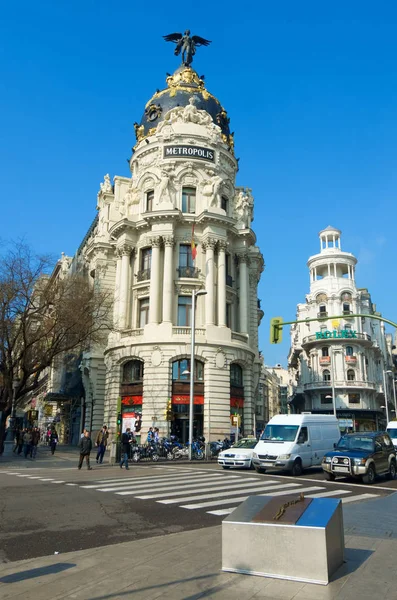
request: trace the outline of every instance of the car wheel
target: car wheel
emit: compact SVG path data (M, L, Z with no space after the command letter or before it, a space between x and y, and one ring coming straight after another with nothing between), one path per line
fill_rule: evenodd
M390 463L390 466L388 474L387 473L387 478L391 480L394 480L396 476L396 463L393 459Z
M371 463L368 468L367 474L362 477L362 479L363 483L368 484L373 484L375 480L376 476L376 474L374 466Z
M167 460L173 460L174 458L174 454L173 456L172 452L167 452L166 456Z
M134 462L139 462L140 458L140 454L136 452L134 452L132 456L133 463Z
M152 460L153 462L157 462L159 459L159 455L155 453L155 454L152 455Z
M328 481L335 481L335 475L331 473L325 472L325 476Z
M223 464L222 468L225 469L230 469L230 466L224 466Z
M264 474L266 473L266 469L263 469L265 468L255 466L254 469L255 467L256 472L260 474Z
M297 477L302 475L303 472L302 463L300 459L296 459L294 463L291 471L292 475Z

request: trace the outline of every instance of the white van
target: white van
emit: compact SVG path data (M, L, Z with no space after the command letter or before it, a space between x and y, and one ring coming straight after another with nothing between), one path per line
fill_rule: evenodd
M396 450L397 450L397 420L393 421L390 421L387 425L386 431L389 435Z
M337 418L330 415L321 415L304 413L292 415L277 415L270 420L254 450L252 457L252 462L257 472L264 473L267 469L290 470L294 476L301 475L304 468L321 465L323 456L328 452L333 450L341 436Z

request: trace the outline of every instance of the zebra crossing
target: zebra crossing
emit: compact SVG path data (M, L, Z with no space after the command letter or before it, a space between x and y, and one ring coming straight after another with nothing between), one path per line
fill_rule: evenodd
M203 510L208 514L216 516L223 516L231 513L237 506L251 495L262 495L281 496L293 493L304 493L306 497L340 497L343 503L348 503L371 499L380 495L375 493L360 493L360 487L357 491L344 488L331 490L325 486L321 480L315 483L311 482L284 480L280 478L274 479L264 479L257 476L244 476L239 474L207 471L173 469L168 467L166 472L147 476L119 477L115 479L103 479L78 486L83 490L94 490L101 493L113 494L122 498L134 498L145 501L152 501L165 506L174 506L184 510Z

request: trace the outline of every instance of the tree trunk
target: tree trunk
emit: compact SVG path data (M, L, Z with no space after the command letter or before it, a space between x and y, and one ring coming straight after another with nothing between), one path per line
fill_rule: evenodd
M9 415L10 415L11 411L10 407L6 407L2 412L2 417L0 423L0 454L2 454L4 450L4 445L6 426L6 420Z

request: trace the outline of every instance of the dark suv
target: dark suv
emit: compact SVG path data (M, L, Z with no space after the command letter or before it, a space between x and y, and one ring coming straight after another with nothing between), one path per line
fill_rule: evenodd
M385 474L389 479L394 479L396 475L396 452L391 439L387 433L383 432L373 432L369 433L359 433L349 434L341 437L334 451L328 453L323 457L322 466L328 480L333 480L338 476L351 476L357 478L362 478L363 483L372 484L375 480L376 476Z

